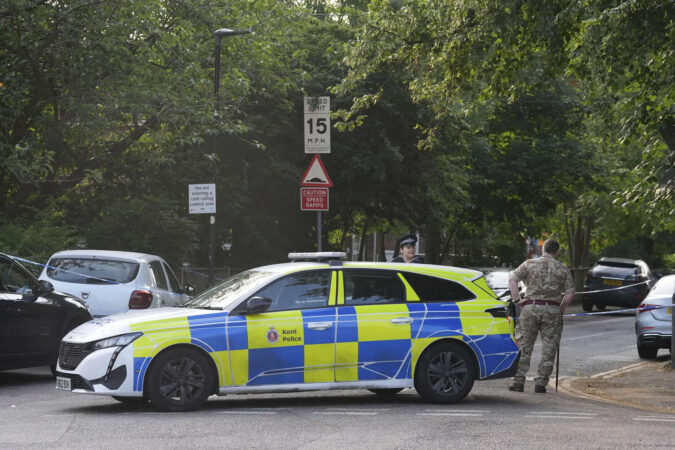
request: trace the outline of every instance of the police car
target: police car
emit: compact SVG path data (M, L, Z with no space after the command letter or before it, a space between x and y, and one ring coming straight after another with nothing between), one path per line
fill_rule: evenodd
M89 321L69 333L62 341L58 361L56 387L71 392L108 395L122 402L148 401L166 411L187 411L199 408L212 395L339 389L367 389L379 395L392 395L411 386L428 402L443 404L459 402L471 391L474 381L513 376L520 353L513 336L514 321L507 303L498 300L478 271L437 265L358 262L342 262L343 254L289 254L295 262L266 266L239 273L190 300L185 307L134 311Z

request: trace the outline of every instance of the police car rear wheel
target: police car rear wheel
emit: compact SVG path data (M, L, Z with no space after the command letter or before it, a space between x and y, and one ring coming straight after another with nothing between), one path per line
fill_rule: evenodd
M195 350L187 348L180 348L163 353L157 358L150 371L148 382L148 395L153 404L166 411L189 411L194 410L202 406L213 392L214 377L208 361L202 354Z
M473 359L466 349L457 344L449 342L444 342L433 347L426 351L420 359L415 375L415 388L423 399L429 402L439 404L450 404L459 402L469 393L473 385L475 377L475 365Z
M393 396L403 390L402 388L385 388L381 389L367 389L371 392L379 396L386 397Z

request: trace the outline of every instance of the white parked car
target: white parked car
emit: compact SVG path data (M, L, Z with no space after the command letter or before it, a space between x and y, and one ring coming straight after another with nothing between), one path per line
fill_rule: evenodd
M50 258L38 279L49 281L57 290L84 299L91 309L93 317L98 317L125 312L131 309L144 309L165 306L182 306L195 291L189 284L182 288L170 267L161 257L148 254L130 252L97 250L69 250L55 253Z

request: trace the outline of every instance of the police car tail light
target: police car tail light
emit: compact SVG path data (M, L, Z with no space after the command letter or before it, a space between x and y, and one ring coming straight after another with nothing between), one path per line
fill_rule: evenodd
M485 312L489 313L494 317L496 317L505 318L509 316L509 312L507 307L501 306L497 307L491 308L485 310Z
M145 309L149 308L152 302L153 296L151 292L146 290L134 290L131 294L128 305L129 309Z

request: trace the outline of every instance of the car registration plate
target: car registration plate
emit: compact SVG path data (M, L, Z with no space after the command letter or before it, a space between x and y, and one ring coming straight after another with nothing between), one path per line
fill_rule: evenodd
M620 280L604 279L603 282L604 284L617 286L621 286L621 284L622 284Z
M56 380L56 388L59 389L70 391L71 389L71 381L69 378L59 377L57 375Z

